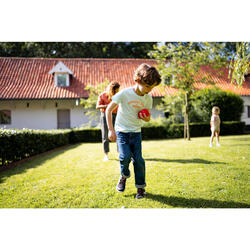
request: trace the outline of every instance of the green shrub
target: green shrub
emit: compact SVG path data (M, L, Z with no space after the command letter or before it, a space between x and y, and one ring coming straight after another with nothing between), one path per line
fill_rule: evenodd
M221 121L240 121L243 110L243 102L242 98L238 95L228 91L223 91L220 89L215 87L213 88L200 90L194 94L192 103L194 107L195 111L202 121L209 122L211 118L212 112L212 107L217 105L220 109L220 117Z
M244 134L245 128L245 122L232 121L228 121L226 122L222 122L221 127L221 135L235 135Z
M32 130L26 129L22 130L10 129L0 129L0 146L1 144L0 153L0 165L4 165L11 162L23 159L30 156L35 155L70 143L69 142L70 130Z
M101 130L97 128L82 129L76 128L74 129L72 129L70 133L70 143L87 142L101 142Z
M142 127L142 139L146 140L153 139L163 139L167 138L167 127L165 126L155 125L157 126L147 127Z

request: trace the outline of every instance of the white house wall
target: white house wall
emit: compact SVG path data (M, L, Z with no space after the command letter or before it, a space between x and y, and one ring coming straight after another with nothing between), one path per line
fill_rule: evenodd
M11 110L11 124L0 124L0 128L14 128L21 129L25 128L32 129L57 129L57 109L70 109L70 128L81 126L79 125L87 125L89 121L87 116L84 114L82 106L76 106L76 100L24 100L20 101L16 100L14 101L0 101L0 110ZM29 107L27 107L27 103L29 103ZM57 102L57 107L55 106Z
M14 101L0 101L0 110L11 110L11 125L0 124L0 128L14 128L21 129L25 128L34 129L57 129L57 109L70 109L70 126L71 128L89 125L89 118L85 115L83 107L79 105L77 106L75 100L16 100ZM164 117L164 113L156 109L156 106L161 103L161 98L153 98L153 108L151 112L153 120L159 117ZM246 125L250 125L250 118L247 117L247 106L250 106L250 96L243 96L242 98L244 101L244 112L242 116L241 120L246 122ZM90 125L100 127L99 120L99 111L95 120ZM27 107L27 103L29 103L29 107Z
M244 102L244 110L242 114L241 120L245 122L247 124L245 125L250 125L250 117L248 117L248 106L250 106L250 96L242 96L242 98Z
M165 117L165 116L164 112L161 111L156 109L156 106L160 104L162 102L162 98L153 98L153 107L151 111L151 117L154 119L156 119L160 117Z

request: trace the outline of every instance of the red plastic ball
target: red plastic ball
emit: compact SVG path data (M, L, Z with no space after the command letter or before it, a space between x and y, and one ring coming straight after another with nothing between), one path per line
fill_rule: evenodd
M142 109L142 110L138 112L138 118L141 119L148 117L150 114L148 109Z

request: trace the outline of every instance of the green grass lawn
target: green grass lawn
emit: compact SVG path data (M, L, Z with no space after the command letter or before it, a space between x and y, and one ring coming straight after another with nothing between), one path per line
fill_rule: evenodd
M147 194L145 199L135 200L136 189L134 183L133 164L130 165L131 178L127 180L127 185L124 193L118 193L115 188L120 174L118 156L115 143L111 144L110 162L103 162L102 143L85 143L73 145L68 147L28 161L11 169L0 172L0 208L119 208L123 207L128 208L250 208L249 176L250 162L250 135L227 136L221 137L221 147L209 148L209 137L193 138L189 142L182 139L151 141L143 141L143 156L146 162L146 170Z

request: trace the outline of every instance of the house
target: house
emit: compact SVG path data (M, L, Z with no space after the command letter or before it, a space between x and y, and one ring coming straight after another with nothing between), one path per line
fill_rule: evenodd
M3 57L0 60L0 128L13 128L46 129L69 128L84 126L89 123L89 118L85 115L83 107L79 103L80 98L88 98L88 92L84 88L90 84L94 86L106 80L110 81L115 80L121 84L121 88L129 87L134 84L133 77L134 70L142 63L147 63L151 65L156 65L156 61L149 59L110 59L76 58L72 59L58 58L25 58ZM244 101L244 112L241 119L250 125L250 82L248 76L242 88L230 84L226 73L221 78L214 77L217 86L225 90L230 90L241 95ZM160 103L162 96L174 94L177 90L171 87L167 87L163 88L158 86L151 92L154 102L152 113L153 118L164 115L154 108ZM207 87L203 84L197 81L196 88L202 88Z

